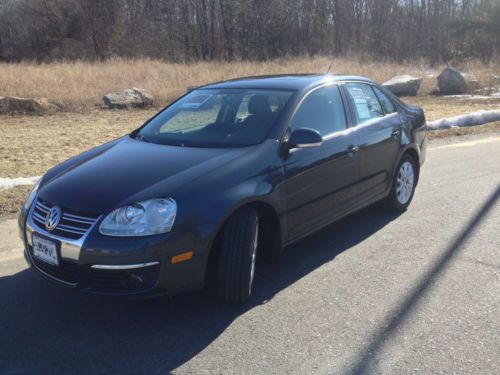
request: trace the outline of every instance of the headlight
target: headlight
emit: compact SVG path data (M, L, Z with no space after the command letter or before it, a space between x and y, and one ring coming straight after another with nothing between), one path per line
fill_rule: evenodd
M109 236L142 236L151 235L169 232L174 224L177 208L176 202L170 198L165 199L155 199L136 203L116 209L105 217L100 226L100 233Z
M33 202L37 194L37 193L41 179L39 179L35 184L32 189L27 198L25 204L24 202L24 207L27 211Z

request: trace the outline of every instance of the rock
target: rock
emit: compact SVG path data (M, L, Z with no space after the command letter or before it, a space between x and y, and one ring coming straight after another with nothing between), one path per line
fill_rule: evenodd
M39 98L35 99L31 98L7 97L0 97L0 114L30 114L41 115L54 112L59 111L64 109L64 104L59 101L52 100L45 98Z
M412 76L408 75L399 75L401 76L396 76L385 82L382 85L387 89L393 93L398 96L413 96L417 95L417 94L422 82L422 78Z
M466 86L466 91L470 93L475 92L473 91L478 91L481 89L481 85L479 81L473 75L469 74L463 74Z
M466 81L464 76L461 72L456 69L451 67L447 67L438 77L438 84L439 90L441 94L452 95L464 94L467 90L467 86Z
M135 88L131 89L127 89L120 92L110 93L103 97L103 101L106 106L110 108L124 109L125 108L146 108L152 106L154 102L153 96L146 90Z

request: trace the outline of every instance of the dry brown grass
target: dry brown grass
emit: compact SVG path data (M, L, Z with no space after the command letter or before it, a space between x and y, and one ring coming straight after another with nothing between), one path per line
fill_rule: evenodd
M471 127L466 127L445 129L432 131L427 133L427 137L431 142L436 139L449 138L451 142L453 137L470 136L478 135L480 134L484 135L493 134L497 135L500 134L500 121L495 122L483 125Z
M0 191L0 215L18 212L20 205L25 201L28 194L32 187L30 186L21 186L14 188Z
M131 87L141 87L150 90L157 100L158 106L163 106L184 92L188 86L194 86L216 81L245 76L286 73L325 72L332 60L328 57L281 59L264 62L203 62L191 64L174 64L157 60L143 59L126 60L122 59L113 59L100 63L78 62L62 62L47 64L22 63L14 64L0 63L0 96L44 97L63 101L68 111L86 111L100 105L102 96L106 93ZM369 59L335 58L333 62L332 72L353 74L367 76L382 82L398 74L415 74L424 78L421 94L427 94L435 89L437 75L442 68L429 69L424 63L418 63L402 65L387 63L373 62ZM483 83L489 83L493 74L500 74L496 64L484 65L471 64L461 67L465 71L472 73Z
M59 113L47 116L0 116L0 126L2 133L0 140L0 177L27 177L41 174L54 165L93 147L116 138L127 133L136 128L156 112L152 110L133 110L129 111L109 110L89 111L85 113ZM495 103L473 102L431 97L405 98L407 102L421 106L425 111L428 120L435 120L444 117L452 116L472 111L500 106L500 98ZM494 129L498 129L497 125L462 129L454 129L441 132L429 132L430 139L436 134L442 136L468 133Z
M230 63L218 62L190 64L173 64L152 60L128 60L116 59L97 64L82 62L65 62L37 65L32 63L10 64L0 64L0 96L43 97L64 101L69 112L40 117L36 116L0 116L0 177L17 177L39 175L54 165L90 148L128 133L154 114L157 110L111 111L96 110L104 93L135 86L151 90L157 100L157 106L163 106L185 91L186 87L237 77L266 74L316 72L324 72L330 63L330 58L320 57L313 59L285 59L259 63ZM367 76L382 82L394 75L406 73L422 76L424 80L419 97L403 99L408 102L423 107L429 121L477 110L499 108L500 100L475 101L444 98L427 95L435 88L437 75L442 67L430 70L423 64L400 65L385 63L370 63L361 60L335 59L332 71ZM0 192L0 214L15 212L31 187L19 187ZM430 139L450 136L491 132L500 133L500 122L473 128L452 129L429 133ZM490 78L499 72L495 65L483 66L471 64L461 69L472 73L484 84L491 85Z
M480 110L500 109L500 98L497 98L485 100L463 100L455 98L450 98L435 96L418 96L416 97L408 97L402 99L407 103L417 105L424 109L427 121L432 121L447 117L450 117Z
M50 123L43 124L38 121L44 118L30 117L34 122L27 124L36 134L30 143L29 152L24 142L10 140L10 149L20 155L17 160L11 160L7 163L1 163L0 176L15 177L41 174L53 165L66 159L71 156L98 144L117 137L135 128L136 121L145 119L149 113L145 111L131 111L125 116L115 112L109 116L101 114L86 115L74 114L70 117L75 117L74 121L63 115L49 117ZM431 143L435 139L482 134L500 134L500 121L490 124L468 128L456 128L429 132L428 137ZM0 215L17 212L20 205L24 202L31 187L26 185L14 188L0 191ZM82 133L77 137L67 137L67 131L79 130L88 119L93 121L87 128L93 136L89 136ZM2 158L4 151L7 142L2 141ZM59 148L61 152L51 152L52 147ZM6 128L12 130L11 126Z
M2 133L0 141L0 177L15 177L40 175L52 166L93 147L128 133L139 126L155 113L155 110L117 111L94 111L87 113L59 113L47 116L0 116L0 126Z

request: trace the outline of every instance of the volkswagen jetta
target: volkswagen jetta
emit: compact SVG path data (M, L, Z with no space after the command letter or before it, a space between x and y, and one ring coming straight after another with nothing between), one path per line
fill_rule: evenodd
M36 272L59 284L95 294L144 296L202 289L212 274L218 294L227 301L242 302L251 296L257 256L270 259L278 257L284 247L359 209L381 200L392 210L405 211L412 200L426 148L424 112L419 108L407 105L373 81L362 77L331 75L289 75L246 78L211 84L191 91L161 111L132 133L70 159L48 171L32 190L19 215L19 227L27 261Z

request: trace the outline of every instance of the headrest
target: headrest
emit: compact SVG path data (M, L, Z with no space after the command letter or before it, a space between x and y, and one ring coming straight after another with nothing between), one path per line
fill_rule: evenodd
M271 109L268 102L266 97L262 95L255 95L250 98L250 99L248 103L248 111L250 114L257 115L268 115L271 113Z

